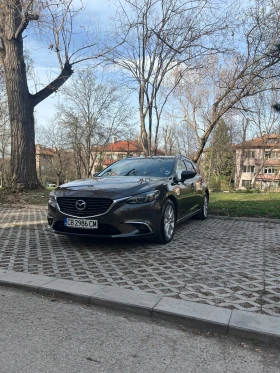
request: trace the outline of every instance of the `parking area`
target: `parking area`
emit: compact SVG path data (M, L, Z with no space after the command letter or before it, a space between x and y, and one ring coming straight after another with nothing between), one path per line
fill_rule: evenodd
M273 223L210 219L203 221L190 220L178 227L173 241L166 245L160 245L150 241L126 241L77 238L55 235L46 228L46 210L37 208L12 208L0 207L0 268L79 281L103 284L148 292L211 305L272 315L280 317L280 224Z

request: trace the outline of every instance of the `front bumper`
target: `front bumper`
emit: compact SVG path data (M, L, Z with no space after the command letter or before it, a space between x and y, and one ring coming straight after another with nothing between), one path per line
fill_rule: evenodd
M87 236L105 238L131 238L135 237L148 238L154 237L160 229L161 219L161 209L160 204L154 201L149 203L139 204L128 204L122 201L122 202L117 203L106 213L102 215L90 218L84 217L79 217L83 219L91 219L98 220L98 229L88 229L64 227L64 218L72 217L61 211L60 210L56 202L48 203L48 224L50 229L56 233L75 236Z

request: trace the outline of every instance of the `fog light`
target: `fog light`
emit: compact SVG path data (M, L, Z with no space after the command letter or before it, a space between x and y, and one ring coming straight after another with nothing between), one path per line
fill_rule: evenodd
M139 232L139 233L143 234L148 233L152 233L152 229L149 224L144 222L130 221L126 221L123 223L134 225L132 226L136 227Z
M139 231L141 233L149 233L150 231L149 227L148 226L144 224L138 223L139 224L135 224L135 226Z
M53 217L49 216L47 217L48 223L49 224L47 225L52 226L53 221Z

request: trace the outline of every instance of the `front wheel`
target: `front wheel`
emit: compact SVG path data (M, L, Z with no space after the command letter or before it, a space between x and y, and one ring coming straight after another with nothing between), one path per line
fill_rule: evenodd
M203 198L203 205L200 211L196 216L197 219L201 220L205 220L207 218L208 214L208 196L205 194Z
M158 243L165 244L172 241L175 232L175 228L176 214L174 205L171 200L167 200L163 208L163 210L161 220L161 229L157 236L156 240Z

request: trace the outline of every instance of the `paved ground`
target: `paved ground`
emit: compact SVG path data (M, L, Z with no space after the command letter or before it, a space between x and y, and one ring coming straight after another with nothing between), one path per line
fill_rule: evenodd
M280 359L279 349L259 343L243 341L233 337L200 332L150 320L129 314L112 312L101 308L84 306L24 292L0 288L0 350L1 372L10 373L78 373L89 372L122 373L126 372L133 373L202 373L279 373Z
M174 241L167 245L163 246L150 242L107 241L86 239L78 239L55 235L46 228L46 211L37 209L17 209L0 207L0 268L23 272L53 276L67 279L122 287L128 289L135 289L217 306L280 316L280 224L210 219L203 221L191 220L178 227Z

